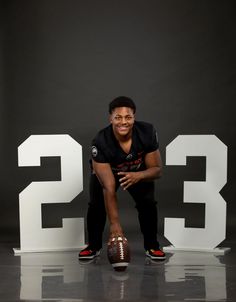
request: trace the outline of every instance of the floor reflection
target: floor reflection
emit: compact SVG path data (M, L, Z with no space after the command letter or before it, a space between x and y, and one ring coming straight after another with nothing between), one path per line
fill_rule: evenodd
M194 253L181 252L173 254L165 268L165 278L167 287L169 290L169 294L177 295L177 298L187 300L197 299L207 301L224 301L227 299L226 292L226 270L225 265L220 262L219 256L208 253ZM179 291L175 291L177 287Z
M209 253L177 252L168 255L168 259L163 262L155 262L140 255L134 255L131 263L126 272L115 272L107 261L105 253L102 254L100 258L90 264L80 263L77 258L77 253L41 253L23 254L19 256L21 261L20 290L20 300L89 301L123 301L168 301L227 301L226 284L226 268L218 256Z

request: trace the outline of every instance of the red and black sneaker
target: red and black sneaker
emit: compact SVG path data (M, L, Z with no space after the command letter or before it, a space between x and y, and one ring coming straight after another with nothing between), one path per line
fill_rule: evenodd
M166 259L166 255L165 254L162 250L158 249L149 249L147 250L146 251L146 255L152 259L155 260L164 260Z
M90 260L95 258L96 257L100 255L100 250L95 249L88 245L85 249L81 250L79 254L79 259L83 260L83 259L87 260L86 259Z

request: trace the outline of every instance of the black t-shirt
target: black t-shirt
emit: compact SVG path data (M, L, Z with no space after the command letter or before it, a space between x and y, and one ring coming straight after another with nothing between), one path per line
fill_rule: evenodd
M138 171L146 169L144 161L145 154L155 151L159 148L159 144L156 131L152 124L144 122L139 121L135 121L133 126L132 133L132 143L131 148L129 154L123 151L113 133L112 125L110 125L105 128L100 130L92 142L91 153L93 160L100 163L110 163L113 173L116 173L120 171Z

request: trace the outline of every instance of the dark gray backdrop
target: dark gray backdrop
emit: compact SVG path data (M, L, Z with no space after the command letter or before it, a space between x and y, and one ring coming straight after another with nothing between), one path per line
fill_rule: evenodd
M179 1L74 1L53 0L27 1L1 1L0 96L1 120L0 124L1 208L0 227L1 241L12 240L19 240L18 194L32 181L41 180L60 180L60 161L56 158L42 158L42 167L18 168L17 157L17 148L30 134L69 134L83 146L84 170L84 191L70 204L42 205L44 227L60 226L62 217L85 216L88 198L88 181L89 171L88 162L90 141L99 129L107 125L107 105L116 96L125 95L134 99L138 107L137 119L152 122L158 130L164 164L166 147L178 134L216 134L228 147L228 182L221 193L227 204L228 213L227 226L227 241L234 239L235 223L235 136L236 131L235 114L235 40L236 18L234 1L183 0ZM157 197L159 204L159 231L163 234L163 217L185 217L188 226L204 226L204 205L183 204L183 180L205 180L205 161L201 158L189 158L187 167L178 167L164 166L164 175L157 185ZM128 195L119 192L122 221L127 232L137 232L138 224L132 201Z

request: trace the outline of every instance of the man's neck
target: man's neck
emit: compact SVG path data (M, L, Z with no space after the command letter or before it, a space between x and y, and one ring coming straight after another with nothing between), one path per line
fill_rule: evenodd
M122 136L118 134L114 133L115 136L119 143L125 143L129 141L130 141L130 140L132 137L132 132L128 133L128 134L123 136L122 134Z

